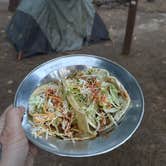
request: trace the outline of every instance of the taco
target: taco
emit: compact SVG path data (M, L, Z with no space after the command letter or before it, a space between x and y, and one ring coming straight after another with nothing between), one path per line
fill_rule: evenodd
M90 68L84 71L77 71L73 73L67 77L59 81L53 82L48 83L40 86L33 92L29 100L29 114L32 118L31 119L33 126L33 134L36 136L41 136L45 135L47 139L49 136L55 136L59 137L63 139L72 140L83 140L93 138L102 132L110 130L114 125L118 125L122 117L125 113L130 103L130 98L127 92L121 83L115 77L111 76L107 70L95 68Z

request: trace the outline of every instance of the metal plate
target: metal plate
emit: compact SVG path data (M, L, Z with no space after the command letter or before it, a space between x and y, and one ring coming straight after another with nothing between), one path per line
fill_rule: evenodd
M22 125L29 140L39 147L47 151L61 156L80 157L94 156L108 152L118 147L128 140L133 134L139 126L143 116L144 110L144 100L143 95L141 89L136 80L129 72L119 65L109 60L104 58L91 55L81 54L76 54L62 57L54 59L43 64L39 66L29 73L21 83L15 96L14 106L23 106L27 109L23 119ZM60 79L60 77L70 74L73 70L82 70L88 67L95 67L102 68L107 70L119 80L124 86L128 92L131 98L131 104L121 122L114 130L106 135L101 135L91 140L80 141L73 143L72 141L62 140L54 137L50 137L47 141L45 138L34 138L31 133L31 124L29 124L27 119L28 103L29 97L36 87L53 79Z

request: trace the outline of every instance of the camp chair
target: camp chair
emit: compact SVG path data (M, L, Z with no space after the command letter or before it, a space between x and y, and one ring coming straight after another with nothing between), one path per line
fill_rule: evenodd
M123 44L122 53L122 54L127 55L129 54L131 49L132 39L134 28L136 16L137 7L138 3L138 0L129 0L128 19L127 17L127 19L126 30ZM9 0L9 9L10 11L14 11L17 6L18 5L20 0ZM18 57L18 59L21 59L22 56L22 52L19 52Z

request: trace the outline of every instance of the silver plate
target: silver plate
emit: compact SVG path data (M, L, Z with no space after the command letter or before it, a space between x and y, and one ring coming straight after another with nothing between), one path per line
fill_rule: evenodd
M133 134L136 130L140 124L144 113L144 98L141 89L136 80L129 72L119 65L109 60L104 58L91 55L81 54L76 54L62 57L54 59L38 66L33 71L29 73L21 83L16 93L15 97L14 106L24 106L27 110L24 116L23 120L22 125L29 140L39 147L47 151L61 156L78 157L82 157L93 156L105 153L110 151L118 147L128 140ZM36 87L53 79L60 79L61 76L67 75L76 70L82 70L88 67L96 67L105 69L109 71L113 75L119 79L119 80L124 86L128 92L131 98L131 104L121 122L114 130L106 135L101 135L95 138L96 139L75 142L63 140L53 137L48 138L48 141L44 138L34 138L31 133L31 124L29 124L27 119L28 103L29 97Z

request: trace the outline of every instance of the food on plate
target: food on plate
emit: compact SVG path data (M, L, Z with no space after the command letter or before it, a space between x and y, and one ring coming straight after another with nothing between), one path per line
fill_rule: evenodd
M44 136L47 138L50 136L54 136L58 137L62 139L71 140L83 140L93 138L104 131L110 130L113 126L118 125L122 117L125 113L130 103L130 98L127 92L121 83L114 76L110 75L108 71L104 69L94 68L90 68L82 71L76 71L64 78L58 81L53 81L43 85L37 87L30 97L29 102L29 110L30 120L33 126L32 133L36 136Z

